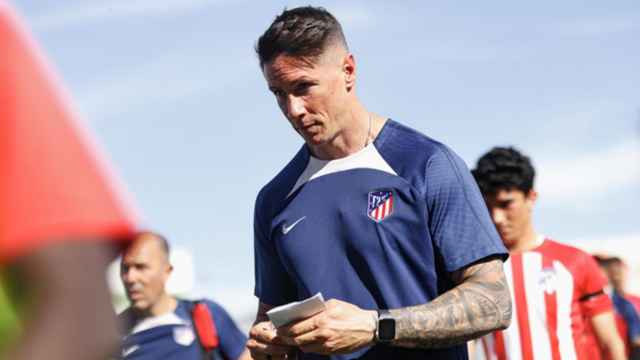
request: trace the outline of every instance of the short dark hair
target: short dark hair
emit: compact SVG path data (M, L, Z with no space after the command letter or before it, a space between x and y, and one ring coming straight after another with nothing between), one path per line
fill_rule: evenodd
M607 267L613 265L622 265L625 263L618 257L613 256L597 255L593 255L594 258L600 267Z
M482 193L490 195L495 194L501 190L512 190L516 189L528 194L534 185L535 170L531 163L530 158L512 147L494 147L477 161L476 168L471 171L479 186Z
M323 53L327 46L337 41L347 48L346 40L340 24L336 18L324 8L320 7L305 6L286 10L279 14L264 33L258 40L255 49L260 61L261 67L275 58L279 55L284 54L296 57L313 59Z

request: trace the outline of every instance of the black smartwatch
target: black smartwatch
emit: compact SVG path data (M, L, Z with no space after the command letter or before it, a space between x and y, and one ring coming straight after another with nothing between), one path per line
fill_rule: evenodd
M396 327L395 320L392 316L388 310L381 310L377 310L378 314L378 320L376 334L376 338L378 342L383 343L388 343L395 339Z

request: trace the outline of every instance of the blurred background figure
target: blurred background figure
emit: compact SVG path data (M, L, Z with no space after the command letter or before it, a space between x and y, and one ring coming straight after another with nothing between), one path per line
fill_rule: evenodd
M507 329L483 337L473 350L478 359L598 359L599 351L591 333L585 328L592 328L604 353L610 354L611 358L621 360L626 358L623 344L616 331L611 301L603 291L607 281L592 256L581 250L555 241L536 231L533 222L533 211L538 195L534 186L535 170L529 158L512 147L495 147L480 158L472 172L480 188L494 223L505 245L509 250L510 258L504 265L510 284L514 306L514 314L511 326Z
M173 241L170 248L169 261L173 269L165 285L165 291L170 295L177 298L192 299L203 297L207 293L203 289L202 284L197 282L196 271L192 251L178 246ZM121 258L117 257L110 265L107 271L107 281L110 287L113 305L118 314L129 307L130 303L124 286L121 277ZM249 327L253 320L252 312L240 325L241 329L248 331Z
M149 232L140 233L129 247L123 252L120 268L120 274L130 305L120 315L126 334L122 343L122 359L182 359L186 360L215 359L236 359L247 360L252 359L245 347L247 339L224 309L215 302L208 300L193 301L175 298L166 291L166 285L173 270L169 256L170 252L168 242L162 235Z
M619 257L615 256L599 255L595 255L596 260L604 271L608 278L610 287L612 292L624 297L633 304L636 310L640 311L640 296L632 294L629 290L629 277L628 279L629 268L626 262Z
M640 359L640 317L638 314L640 303L640 298L626 292L627 275L627 266L620 258L616 257L600 255L593 256L607 276L609 283L608 292L613 302L616 313L616 323L620 335L624 341L627 354L631 359Z
M0 359L104 359L118 344L116 320L112 310L104 274L106 266L115 255L119 246L133 236L135 219L116 191L113 179L98 158L90 140L76 121L74 114L42 56L12 10L4 1L0 1L0 138L0 264Z

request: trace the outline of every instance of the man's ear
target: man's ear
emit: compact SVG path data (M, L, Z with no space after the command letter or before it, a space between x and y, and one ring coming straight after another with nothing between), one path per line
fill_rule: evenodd
M353 54L349 53L344 57L342 65L342 71L344 75L346 89L349 93L351 91L355 88L356 72L356 63Z
M533 208L538 198L538 194L536 190L534 189L530 189L528 193L525 194L525 197L526 201L530 208Z

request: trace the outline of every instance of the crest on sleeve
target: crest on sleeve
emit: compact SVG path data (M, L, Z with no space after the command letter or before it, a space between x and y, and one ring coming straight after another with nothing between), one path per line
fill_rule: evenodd
M369 218L377 222L380 222L393 213L393 191L374 191L368 193L368 203L367 214Z

